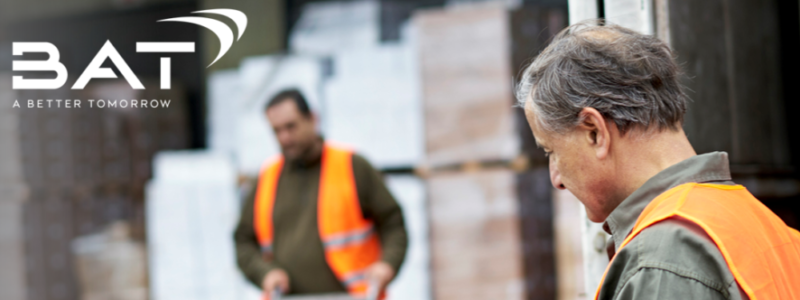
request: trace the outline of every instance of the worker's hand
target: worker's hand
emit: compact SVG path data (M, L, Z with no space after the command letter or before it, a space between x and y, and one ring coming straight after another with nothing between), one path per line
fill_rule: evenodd
M269 300L269 297L276 288L280 289L280 291L283 295L289 291L289 279L288 275L284 270L280 269L272 269L264 278L262 284L263 293L265 294L265 298Z
M369 267L366 272L366 278L368 282L377 284L379 288L379 291L383 291L391 280L395 277L395 271L393 267L387 263L382 261L378 261Z

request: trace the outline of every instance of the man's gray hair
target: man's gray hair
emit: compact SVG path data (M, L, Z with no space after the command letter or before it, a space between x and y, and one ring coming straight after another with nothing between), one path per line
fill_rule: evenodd
M597 109L604 117L614 122L622 134L635 127L648 128L653 125L660 130L669 128L675 130L682 124L687 104L687 98L679 82L680 71L668 46L655 37L638 33L617 25L605 24L597 20L589 20L572 25L560 32L554 39L525 70L516 89L516 95L519 105L523 107L530 95L532 109L538 124L548 131L565 132L580 123L579 112L586 107Z

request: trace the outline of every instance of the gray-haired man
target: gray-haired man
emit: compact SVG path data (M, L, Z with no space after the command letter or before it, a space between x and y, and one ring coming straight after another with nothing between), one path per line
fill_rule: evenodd
M608 251L612 259L596 295L598 299L796 299L800 296L800 234L790 228L744 189L731 182L727 153L719 152L697 155L682 129L687 100L678 81L680 73L669 48L656 38L613 25L595 25L594 21L576 24L562 31L525 71L517 93L537 142L548 154L552 184L559 189L569 189L585 206L588 217L595 222L603 222L604 228L614 239Z

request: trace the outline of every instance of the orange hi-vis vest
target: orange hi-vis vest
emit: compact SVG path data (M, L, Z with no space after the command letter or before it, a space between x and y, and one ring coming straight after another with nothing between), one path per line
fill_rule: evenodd
M800 233L788 226L742 186L738 185L687 183L673 188L656 197L644 210L638 218L632 231L620 246L621 250L644 229L663 220L676 217L690 221L702 228L718 247L735 279L741 288L751 300L783 300L800 299ZM597 300L606 275L605 273L595 296Z
M353 151L324 144L321 162L321 174L318 195L317 212L318 230L324 249L326 260L335 275L343 284L351 295L362 298L367 293L368 285L364 272L366 268L380 259L381 251L380 243L372 222L364 218L360 207L352 165ZM267 160L261 171L254 204L254 225L257 238L263 252L271 254L273 250L273 211L278 183L284 161L283 157Z

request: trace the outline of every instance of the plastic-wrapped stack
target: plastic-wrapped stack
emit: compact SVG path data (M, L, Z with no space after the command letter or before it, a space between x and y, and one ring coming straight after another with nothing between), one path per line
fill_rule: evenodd
M321 104L322 129L328 138L354 146L378 168L396 168L409 167L419 163L423 156L422 119L417 62L412 36L405 30L398 42L380 43L381 17L379 1L356 1L308 4L304 9L303 14L291 36L291 50L296 53L323 56L330 58L322 93Z
M233 152L238 170L248 176L256 176L264 160L278 153L279 149L264 114L264 106L267 100L280 91L289 88L299 89L305 96L320 120L320 129L327 138L354 146L378 168L408 168L419 163L423 156L422 119L417 61L412 37L405 36L398 42L380 44L380 11L378 1L364 1L313 3L304 6L303 14L290 35L290 54L253 57L243 60L238 71L221 71L209 77L209 105L211 109L209 142L214 151Z
M153 300L190 299L258 299L259 292L245 282L236 265L234 245L232 235L239 216L239 203L236 184L236 172L229 158L223 155L204 152L162 152L154 160L154 179L148 184L146 208L148 218L147 229L151 296Z
M385 177L387 186L402 208L409 240L408 248L403 266L397 276L389 286L387 293L389 300L420 300L431 299L431 290L429 266L430 257L428 229L428 221L425 182L413 175L390 175Z
M354 48L372 47L380 42L380 2L375 0L361 0L359 1L339 1L323 3L310 3L304 6L302 14L290 36L289 46L294 53L305 54L326 55L339 51L344 51Z
M241 78L238 70L227 70L213 73L208 77L208 91L207 95L208 109L208 148L213 151L223 153L227 155L234 155L236 148L236 135L230 133L235 133L237 125L236 120L243 99Z
M337 53L333 57L335 68L334 76L325 83L325 130L328 137L334 140L353 145L378 168L392 168L412 166L421 161L424 156L423 121L419 89L419 80L416 56L411 42L405 41L401 43L388 44Z

